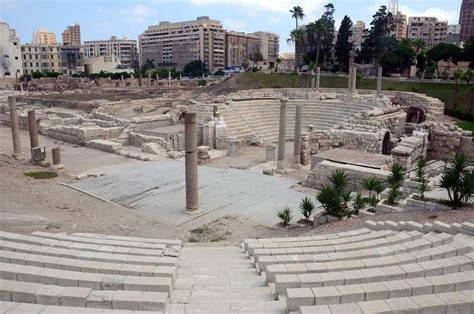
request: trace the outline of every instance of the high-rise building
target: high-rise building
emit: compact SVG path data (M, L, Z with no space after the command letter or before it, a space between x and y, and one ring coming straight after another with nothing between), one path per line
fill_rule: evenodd
M256 32L249 34L259 38L259 43L258 43L260 51L263 57L263 65L270 68L274 67L276 63L276 60L279 56L279 35L274 33L268 32L258 31L260 32Z
M10 29L8 24L0 21L0 77L9 77L14 78L18 77L22 75L22 65L21 58L20 43L19 39L16 35L15 29Z
M47 31L49 30L43 29L38 29L37 31L33 33L32 44L39 45L47 45L56 44L56 35L52 32Z
M80 72L84 72L84 56L82 47L79 45L62 45L60 48L60 56L61 60L62 72L66 74L75 74Z
M474 36L474 0L463 0L461 6L459 22L461 26L460 33L460 41L463 42L467 41L471 36Z
M60 52L60 45L54 44L46 44L42 45L32 44L21 45L21 61L23 64L23 72L30 75L34 72L38 71L41 72L62 72L62 68Z
M157 25L149 26L139 37L139 48L140 64L142 65L148 60L153 60L155 66L172 67L181 70L191 61L200 60L204 62L210 72L214 72L219 69L223 69L225 64L225 34L220 21L210 19L206 15L195 20L172 23L166 21L161 22Z
M237 66L241 66L245 64L250 64L249 59L252 52L259 49L259 37L252 35L247 34L240 32L225 32L225 67Z
M355 25L354 23L351 28L352 34L349 40L352 44L354 50L361 50L361 47L363 39L363 35L365 27L365 23L362 21L357 21Z
M130 68L136 67L138 63L137 41L128 39L126 37L122 39L118 39L116 36L112 36L109 40L104 40L84 41L84 54L86 58L93 58L101 56L116 56L122 65L124 65Z
M413 39L421 39L424 41L427 48L431 48L441 43L446 42L448 25L448 21L440 21L434 17L409 17L408 34L408 38Z
M453 25L448 25L447 34L447 38L446 42L452 44L459 44L460 42L460 32L461 28L459 24L455 24Z
M407 37L407 16L399 11L393 16L394 30L394 35L398 41L399 40L400 40Z
M71 26L69 26L63 31L62 36L63 45L74 46L80 46L81 44L80 24L75 24Z

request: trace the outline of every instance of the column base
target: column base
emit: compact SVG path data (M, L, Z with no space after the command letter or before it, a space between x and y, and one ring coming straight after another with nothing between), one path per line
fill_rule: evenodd
M285 170L286 166L286 164L284 160L278 160L277 163L277 169L281 171L284 170Z
M196 215L202 213L202 210L198 209L190 209L186 208L185 211L186 214L192 215Z
M63 164L54 164L53 163L52 168L56 170L61 170L65 168Z

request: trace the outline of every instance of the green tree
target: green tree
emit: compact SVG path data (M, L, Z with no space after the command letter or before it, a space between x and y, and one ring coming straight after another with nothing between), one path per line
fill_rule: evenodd
M263 61L263 56L260 50L259 49L255 49L250 53L249 58L249 60L253 62L253 63L252 67L255 68L257 63L261 61Z
M141 71L143 75L147 73L150 69L151 70L155 69L154 60L152 59L147 59L143 65Z
M387 6L381 6L377 12L373 16L372 22L370 23L371 27L369 30L365 30L364 33L362 47L360 54L360 58L366 62L370 63L373 62L378 65L381 65L381 60L387 49L386 45L390 37L394 37L391 34L394 29L394 26L392 14L387 12Z
M435 68L439 78L440 75L438 67L438 62L443 60L446 64L444 74L444 78L448 78L448 73L449 67L451 63L456 64L464 58L464 54L463 50L459 47L453 44L442 43L430 49L427 53L427 58L434 62Z
M416 52L414 48L410 39L403 39L399 42L393 37L387 38L386 47L387 49L381 59L381 64L385 67L387 67L394 71L398 69L401 73L412 66L414 62L416 56Z
M193 77L200 77L203 75L207 75L208 71L205 63L200 60L194 60L196 61L192 61L185 65L183 72L186 76Z
M299 50L303 48L306 44L307 43L307 39L305 31L301 29L295 29L290 32L290 36L287 40L287 44L290 46L293 44L295 47L295 58L297 58L300 54ZM296 62L295 61L294 69L296 72L297 66Z
M473 77L473 73L471 69L470 68L466 70L467 71L463 73L462 78L462 79L466 81L467 84L469 84Z
M464 73L463 72L461 69L457 69L454 73L454 78L455 82L454 91L455 91L454 100L453 105L454 103L454 109L458 108L457 107L459 94L459 82L462 78Z
M335 56L343 71L348 71L349 65L350 56L349 52L353 49L352 44L349 40L352 35L351 28L353 24L349 16L346 15L343 19L340 26L336 43L335 48Z
M463 59L466 61L470 62L470 68L473 69L474 69L474 35L473 35L465 42L463 52Z
M303 19L305 15L303 11L303 8L299 6L294 6L292 10L290 10L288 11L292 14L292 18L296 19L295 20L296 25L295 29L298 29L298 20L303 20Z

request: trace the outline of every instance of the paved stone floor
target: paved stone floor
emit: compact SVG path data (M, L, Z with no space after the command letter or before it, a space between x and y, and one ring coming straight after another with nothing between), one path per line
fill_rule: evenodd
M236 169L226 169L204 166L199 167L199 201L201 213L194 216L184 213L185 203L184 162L171 160L160 162L137 163L108 168L103 176L82 180L71 184L72 187L85 191L99 197L116 203L157 219L164 223L187 229L207 223L227 215L237 216L252 223L270 226L274 225L278 222L276 212L286 206L291 206L295 211L302 198L309 195L292 188L298 181L279 177L269 176Z
M191 246L182 248L177 274L176 284L171 296L169 308L169 314L214 313L244 313L248 314L265 313L286 313L286 307L285 300L275 301L269 287L265 285L265 278L259 275L248 257L240 247L197 247Z

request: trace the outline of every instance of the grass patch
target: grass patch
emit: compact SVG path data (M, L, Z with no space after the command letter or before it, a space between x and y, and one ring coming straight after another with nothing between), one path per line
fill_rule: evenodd
M49 171L37 171L35 172L25 172L24 175L35 179L51 179L56 177L59 175L55 172Z
M459 95L456 102L454 94L454 84L434 83L421 83L387 80L383 80L383 89L388 90L414 92L425 94L431 97L437 98L444 102L447 108L454 108L454 104L457 102L457 109L466 112L469 110L470 90L473 86L464 84L459 85ZM246 72L239 75L238 80L241 85L251 88L309 88L311 85L311 76L307 75L296 75L285 73L280 73L266 74L262 72ZM320 86L323 88L348 88L348 77L326 76L321 76ZM357 81L357 88L362 89L376 90L376 79L363 78Z
M457 126L463 129L463 130L470 131L474 132L474 122L460 121L461 122L457 122L456 125Z

